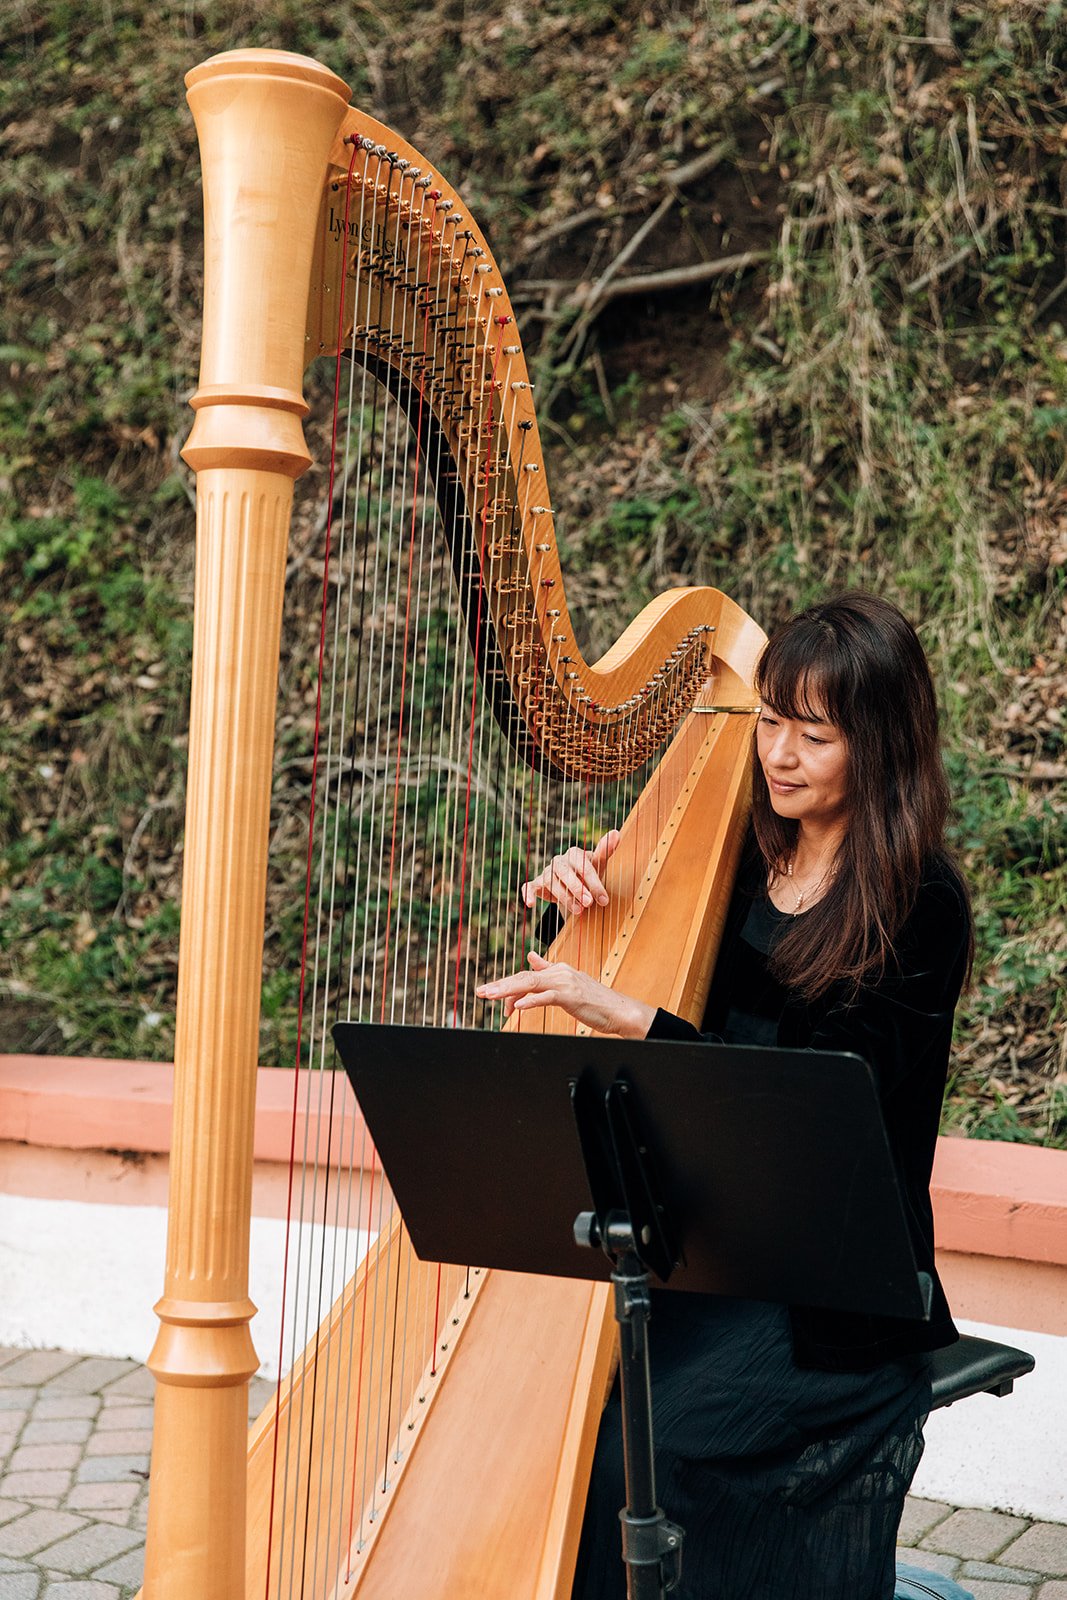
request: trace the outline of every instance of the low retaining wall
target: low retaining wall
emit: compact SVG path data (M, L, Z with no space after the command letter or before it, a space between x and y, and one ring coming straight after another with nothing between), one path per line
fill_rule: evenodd
M170 1146L173 1067L164 1063L0 1055L0 1192L32 1198L165 1206L167 1155ZM1067 1336L1067 1153L1025 1145L943 1138L938 1143L932 1186L940 1269L952 1305L962 1318ZM354 1150L368 1163L372 1156L358 1108L347 1104L343 1142L320 1127L315 1103L308 1105L308 1077L287 1069L259 1069L254 1140L254 1213L260 1217L285 1217L290 1146L326 1166L349 1161Z
M1057 1335L1067 1335L1067 1152L1020 1144L942 1137L938 1142L932 1185L939 1270L955 1313L961 1317Z
M145 1358L158 1326L149 1301L162 1288L173 1069L157 1063L0 1055L0 1342ZM1037 1370L1004 1402L981 1396L931 1417L915 1492L951 1502L1067 1521L1067 1153L1028 1146L943 1138L938 1143L932 1186L941 1274L954 1312L965 1328L1029 1348L1038 1358ZM342 1117L331 1136L319 1127L316 1100L329 1077L261 1068L256 1095L250 1288L259 1312L252 1327L266 1377L290 1363L280 1352L283 1293L281 1267L285 1244L295 1088L297 1152L311 1154L325 1192L338 1193L340 1170L373 1168L373 1152L346 1082ZM330 1246L354 1266L369 1239L370 1207L333 1229ZM290 1266L319 1247L310 1228L290 1234ZM289 1278L289 1304L301 1292Z

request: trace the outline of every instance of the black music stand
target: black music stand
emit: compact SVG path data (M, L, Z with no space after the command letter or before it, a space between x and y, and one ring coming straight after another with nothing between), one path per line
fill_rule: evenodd
M629 1600L658 1600L677 1581L683 1535L656 1504L652 1448L647 1329L651 1274L673 1289L912 1318L928 1316L931 1280L917 1271L870 1069L854 1055L730 1046L338 1023L334 1038L419 1257L426 1260L614 1282L618 1317L627 1505L621 1514ZM463 1209L439 1206L442 1190L466 1197Z

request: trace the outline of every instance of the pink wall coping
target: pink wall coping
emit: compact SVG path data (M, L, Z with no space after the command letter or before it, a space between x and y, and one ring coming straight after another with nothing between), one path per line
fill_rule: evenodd
M61 1149L120 1151L165 1154L170 1151L173 1066L152 1062L0 1055L0 1140ZM1027 1145L942 1137L938 1141L932 1185L939 1251L1067 1266L1067 1152ZM293 1069L259 1068L253 1151L258 1162L289 1162L295 1075ZM297 1096L296 1150L302 1156L306 1138L318 1123L318 1092L327 1082L317 1074L301 1073ZM342 1100L335 1105L334 1151L342 1144L337 1122L343 1110L345 1150L362 1150L363 1123L346 1081ZM323 1127L311 1152L320 1161L328 1159L329 1134Z
M931 1186L938 1250L1067 1266L1067 1151L1016 1143L940 1137L938 1141Z
M166 1154L170 1151L174 1066L155 1062L0 1054L0 1139L42 1147ZM333 1137L319 1116L319 1089L329 1090L321 1075L302 1072L297 1090L296 1154L302 1160L307 1139L309 1156L320 1161L328 1160L328 1149L363 1152L363 1120L344 1075L335 1105ZM258 1068L254 1141L255 1161L288 1163L293 1135L294 1084L298 1074L291 1068ZM369 1142L364 1160L371 1158Z

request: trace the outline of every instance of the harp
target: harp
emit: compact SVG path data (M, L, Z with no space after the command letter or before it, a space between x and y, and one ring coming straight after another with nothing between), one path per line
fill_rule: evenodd
M158 1381L144 1595L154 1600L254 1597L564 1600L569 1591L593 1442L611 1367L613 1332L602 1287L442 1268L415 1259L329 1053L331 1016L492 1024L473 1000L480 974L520 964L525 927L517 885L551 848L619 821L622 839L606 870L612 903L565 925L554 951L625 990L699 1017L744 828L759 628L717 590L672 590L648 606L598 662L588 663L573 640L527 372L509 301L486 241L453 188L404 141L349 106L345 84L309 58L248 50L214 57L186 78L204 163L206 262L202 366L186 459L198 474L195 629L167 1270L151 1367ZM310 813L307 879L293 957L303 956L299 1085L327 1122L292 1190L311 1193L310 1214L294 1222L289 1273L311 1287L290 1325L278 1393L248 1435L247 1380L255 1370L248 1282L252 1139L281 611L293 480L305 470L303 370L318 355L335 362L337 399L317 677L305 686L322 715L299 766ZM522 1025L572 1030L561 1012Z

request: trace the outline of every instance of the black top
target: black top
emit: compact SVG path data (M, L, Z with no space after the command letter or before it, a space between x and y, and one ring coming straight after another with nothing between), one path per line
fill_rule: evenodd
M657 1011L648 1038L699 1039L856 1053L869 1063L874 1075L918 1267L932 1276L934 1289L930 1320L922 1322L800 1307L790 1308L795 1356L799 1365L827 1370L862 1371L911 1353L939 1348L959 1338L935 1269L930 1181L946 1078L953 1017L966 968L969 944L969 917L963 890L953 870L941 859L929 862L912 911L896 941L895 960L880 979L854 991L841 984L810 1003L776 981L767 969L775 937L792 919L772 906L766 892L766 869L757 851L748 851L731 903L701 1031L672 1013Z

